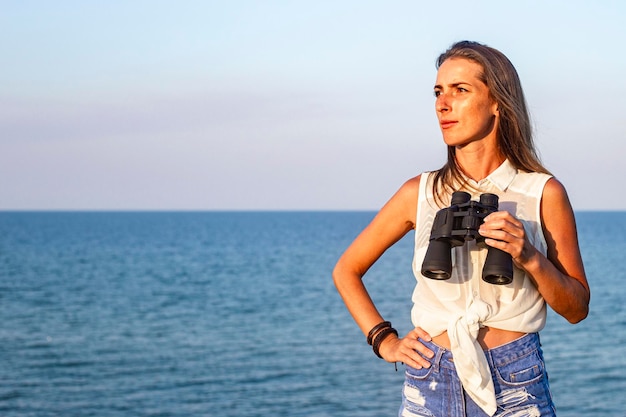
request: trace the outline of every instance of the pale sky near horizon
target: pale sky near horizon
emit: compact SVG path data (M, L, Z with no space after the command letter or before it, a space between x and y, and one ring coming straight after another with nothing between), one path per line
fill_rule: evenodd
M520 74L535 126L537 146L546 166L564 183L576 210L626 210L624 142L626 138L625 108L626 86L625 24L626 1L449 1L445 2L336 0L332 1L103 1L25 1L0 3L0 210L376 210L384 203L405 180L423 171L441 167L446 153L436 121L432 89L436 74L434 63L437 55L458 39L476 40L502 50L512 61Z

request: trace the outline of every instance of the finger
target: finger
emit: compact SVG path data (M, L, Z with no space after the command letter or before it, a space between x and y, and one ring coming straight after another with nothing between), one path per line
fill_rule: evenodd
M434 356L434 352L425 345L419 340L416 339L412 340L407 339L405 342L406 352L411 352L411 355L414 351L421 356L429 359Z
M507 241L511 242L516 239L525 239L525 231L522 225L518 226L509 222L497 222L492 222L488 224L484 224L480 226L479 231L480 235L486 237L498 240Z
M431 365L430 359L434 356L434 352L433 352L422 344L421 347L414 345L407 349L400 352L404 359L402 361L407 364L418 369L423 368L429 368Z
M521 221L506 211L500 211L498 212L492 213L487 216L483 219L483 224L485 224L490 228L495 228L493 229L502 228L522 228L523 230L523 225Z
M409 333L405 339L408 346L411 350L416 350L424 356L428 358L432 358L435 353L422 343L419 339L430 342L432 339L429 333L417 326L413 331L409 332Z
M485 217L484 217L483 221L486 222L491 222L500 220L508 217L512 217L509 212L505 211L497 211L499 212L495 212L491 213Z
M430 365L430 361L434 356L434 352L422 343L418 338L418 334L421 334L430 339L429 334L421 329L417 329L417 331L410 331L406 338L401 339L397 352L401 361L411 366L419 369L424 367L429 369Z
M431 363L429 361L418 355L416 356L411 355L411 356L407 355L400 361L403 363L413 368L418 369L426 368L427 369L431 367Z
M431 341L432 339L429 333L427 332L423 329L419 327L415 327L413 331L417 337L427 341Z
M508 231L498 229L500 230L481 230L480 235L486 238L495 240L507 243L513 243L519 240L525 239L521 236L519 236L519 232L515 231Z

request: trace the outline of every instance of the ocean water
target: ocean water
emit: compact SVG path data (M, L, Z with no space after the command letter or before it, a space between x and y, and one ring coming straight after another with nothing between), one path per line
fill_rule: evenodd
M0 223L0 416L334 416L395 416L399 406L403 372L375 357L334 289L330 274L337 257L375 214L368 212L205 212L190 213L132 212L1 212ZM555 402L561 417L594 416L626 416L626 277L623 264L626 251L626 212L581 212L577 214L582 253L592 290L591 315L575 326L551 312L542 339ZM410 295L415 282L410 270L411 235L389 250L366 276L366 282L380 310L402 333L409 330Z

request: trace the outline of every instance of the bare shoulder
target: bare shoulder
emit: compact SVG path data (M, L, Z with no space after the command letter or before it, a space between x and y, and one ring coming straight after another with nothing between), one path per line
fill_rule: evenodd
M551 178L545 185L542 197L541 206L541 218L544 231L549 244L551 240L554 246L559 240L561 245L566 243L571 244L577 242L576 237L577 233L576 228L574 212L565 188L561 182L555 178Z
M422 174L421 174L411 178L404 183L400 189L403 192L415 197L416 198L418 194Z
M563 199L563 198L567 199L567 193L565 188L563 184L556 178L552 176L547 182L544 188L543 198L554 199Z
M401 186L384 206L377 215L377 219L385 222L387 228L392 223L400 222L413 228L415 221L421 174L404 182Z
M393 198L400 200L403 205L407 205L412 208L416 208L418 199L419 191L420 186L421 174L408 180L404 183L396 193Z
M571 206L567 192L563 184L556 178L552 177L546 184L543 191L541 208L542 206L542 213L545 214L564 215L563 210L571 211Z

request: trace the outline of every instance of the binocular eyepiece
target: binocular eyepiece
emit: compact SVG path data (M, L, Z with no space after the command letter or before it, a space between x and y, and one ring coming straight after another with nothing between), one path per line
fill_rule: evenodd
M457 191L452 194L451 205L438 211L436 215L432 226L429 245L425 255L421 270L422 275L428 278L440 280L449 279L452 271L451 252L452 247L461 246L467 241L476 240L477 246L489 249L482 272L482 279L490 284L503 285L511 283L513 279L513 268L510 254L485 244L484 239L477 231L486 216L498 210L498 195L486 193L481 195L479 201L471 201L471 194L461 191Z

